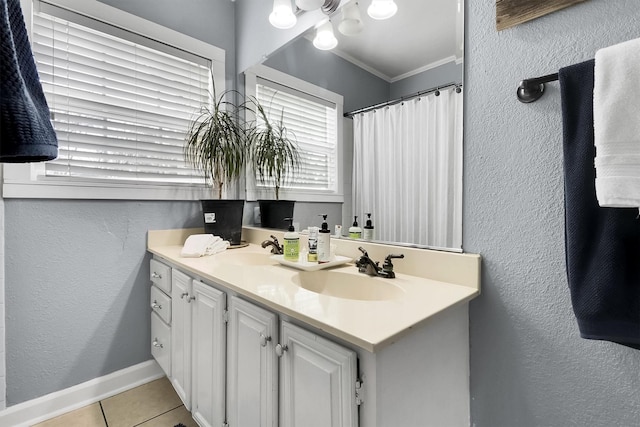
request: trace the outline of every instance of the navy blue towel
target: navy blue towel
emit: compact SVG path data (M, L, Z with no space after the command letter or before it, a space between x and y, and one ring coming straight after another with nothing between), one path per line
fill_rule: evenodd
M51 123L49 110L42 89L30 46L19 0L0 0L0 162L11 163L35 162L56 159L58 151L58 145L56 135Z
M573 308L581 336L588 339L606 340L640 349L640 222L637 209L625 208L601 208L596 200L594 159L595 155L593 119L594 60L559 69L562 102L564 153L566 267Z

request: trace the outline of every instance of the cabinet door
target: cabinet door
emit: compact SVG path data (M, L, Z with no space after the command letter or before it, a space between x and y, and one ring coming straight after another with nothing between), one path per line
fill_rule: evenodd
M171 349L171 381L175 390L187 409L191 409L191 311L192 279L179 271L173 269L172 274L171 298L172 312L171 339L172 344Z
M245 427L278 427L277 367L278 359L275 354L274 347L277 342L277 318L275 314L236 297L231 297L229 303L229 316L227 348L228 357L227 374L227 421L230 426Z
M197 281L193 281L193 290L195 299L192 303L192 365L193 369L192 380L192 416L201 427L210 426L222 426L225 420L225 336L226 325L224 319L224 314L226 303L226 294L212 287Z
M151 312L151 351L152 355L156 360L167 376L171 378L171 335L170 328L155 312Z
M304 426L309 427L356 427L358 423L358 415L355 394L355 384L357 377L357 357L355 352L285 321L281 321L281 345L275 349L282 355L280 369L280 419L282 427Z

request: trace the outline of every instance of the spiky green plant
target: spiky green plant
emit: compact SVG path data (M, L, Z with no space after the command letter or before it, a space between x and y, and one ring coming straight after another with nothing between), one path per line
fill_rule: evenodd
M226 91L218 98L214 92L214 102L212 106L207 105L202 107L198 116L190 125L185 144L185 159L196 169L202 171L212 184L214 189L217 190L218 198L221 199L224 186L230 184L242 174L246 161L246 144L245 135L239 112L241 108L226 100L229 95L236 95L235 91Z
M255 123L246 129L249 158L255 170L257 179L264 184L273 184L275 188L275 199L279 201L279 191L284 181L300 168L300 156L295 135L287 129L283 123L283 110L280 115L280 119L272 122L264 108L256 99L251 99L255 107L255 112L261 121L260 126Z

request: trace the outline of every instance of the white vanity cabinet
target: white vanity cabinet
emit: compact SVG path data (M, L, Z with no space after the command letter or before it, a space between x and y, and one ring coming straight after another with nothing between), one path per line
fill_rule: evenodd
M170 379L177 393L199 426L270 427L289 426L358 427L358 416L355 395L357 356L355 352L307 330L279 318L277 314L191 277L174 268L171 272L170 329L171 336ZM168 327L157 314L153 313L159 322Z
M279 340L277 335L278 318L276 314L234 296L229 299L227 390L227 410L229 426L292 427L298 426L313 427L355 427L359 424L355 394L357 375L357 356L355 352L284 320L280 321Z
M222 426L225 420L225 348L226 328L225 319L226 293L195 280L192 280L193 290L191 306L192 314L191 348L192 358L192 393L191 410L194 420L202 427Z
M170 296L171 288L171 268L167 265L160 262L154 259L150 259L150 280L152 284L150 292L150 305L152 310L151 319L151 353L167 376L171 377L171 300Z
M278 342L277 316L273 313L232 295L229 299L228 309L229 313L227 348L228 352L227 373L227 422L233 426L278 427L278 358L273 350Z
M303 426L308 427L358 427L358 410L356 402L357 357L355 352L288 322L281 321L281 343L276 345L276 353L281 355L280 374L280 426L285 427Z
M172 275L172 324L171 381L179 397L201 427L222 425L225 418L225 320L226 294L212 287L197 281L173 268Z
M175 390L187 409L191 409L191 344L192 340L191 333L191 308L193 299L192 290L193 285L190 277L173 268L172 274L171 287L172 321L171 328L171 374L169 377Z

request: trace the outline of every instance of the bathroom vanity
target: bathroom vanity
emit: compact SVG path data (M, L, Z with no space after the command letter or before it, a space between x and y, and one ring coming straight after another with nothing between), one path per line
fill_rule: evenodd
M153 355L200 426L394 426L469 426L469 369L468 302L480 294L480 256L392 246L345 239L332 239L336 254L357 258L359 245L365 248L373 260L381 260L390 253L404 253L405 259L395 261L396 279L387 279L362 275L352 263L316 271L304 271L279 264L260 243L272 234L281 239L283 233L245 226L243 236L249 246L199 258L182 258L180 252L187 235L201 233L199 229L148 231L148 250L154 255L150 265L152 322L151 346Z

